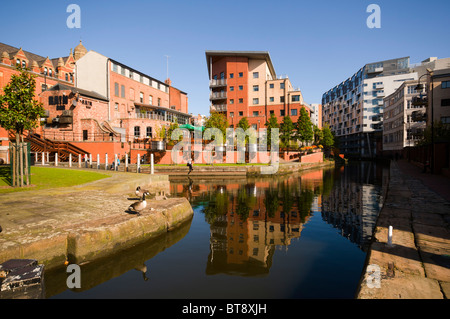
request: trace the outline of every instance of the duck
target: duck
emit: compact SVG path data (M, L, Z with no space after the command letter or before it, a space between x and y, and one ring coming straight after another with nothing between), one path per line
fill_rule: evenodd
M145 189L141 189L141 188L142 187L138 186L135 191L135 193L137 196L141 196L145 193L149 193L149 191Z
M134 203L129 206L129 210L136 212L139 216L141 211L147 207L147 202L145 198L145 196L148 196L149 194L150 193L146 192L144 194L143 192L142 198L141 200Z

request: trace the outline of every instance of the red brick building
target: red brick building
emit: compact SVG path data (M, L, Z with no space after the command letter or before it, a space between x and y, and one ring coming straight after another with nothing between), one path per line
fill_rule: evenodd
M297 121L302 106L310 113L309 107L304 103L301 91L293 87L288 77L277 76L268 52L252 51L206 51L206 57L210 81L210 96L211 106L209 110L225 114L231 126L235 127L243 116L247 118L250 125L256 129L263 128L268 118L274 113L279 123L283 120L284 116L289 115L293 122Z

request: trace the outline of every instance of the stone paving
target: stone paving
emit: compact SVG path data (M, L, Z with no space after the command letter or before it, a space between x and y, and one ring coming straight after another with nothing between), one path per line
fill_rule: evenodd
M386 200L378 219L373 241L368 254L366 272L357 295L358 299L448 299L450 295L450 205L449 199L450 179L443 176L422 173L420 169L405 161L392 162L391 166L389 187ZM393 227L392 240L388 242L389 225Z

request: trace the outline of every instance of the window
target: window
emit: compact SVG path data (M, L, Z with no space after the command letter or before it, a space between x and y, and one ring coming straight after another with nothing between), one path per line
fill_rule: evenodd
M291 116L297 116L297 109L291 109Z
M243 103L243 98L239 98L238 102L241 103Z
M144 95L141 91L140 94L140 103L144 103Z
M69 82L67 81L69 81L69 77L67 73L65 75L65 81Z
M299 102L300 100L300 95L293 95L292 98L292 102Z
M118 73L118 66L117 65L113 63L112 66L113 71L117 73Z
M44 69L44 75L48 75L48 69L46 66ZM17 61L20 63L20 60Z
M253 91L258 92L259 90L259 85L253 85Z
M280 83L280 89L284 89L285 87L285 83Z
M229 79L234 78L234 73L230 73L229 78L231 78Z
M133 88L130 88L130 100L134 101L135 99L135 93Z
M442 124L450 124L450 117L441 117L441 120Z
M243 72L239 72L238 76L241 78L243 77Z
M259 78L259 72L253 72L253 78L255 79Z
M274 88L274 84L272 82L270 85L269 83L269 88L273 89Z
M284 96L280 96L280 102L283 103L285 102L285 97Z
M140 136L140 128L139 126L135 126L134 129L134 136L135 138L139 138Z
M133 73L131 70L129 73L129 78L133 78Z
M225 76L224 72L221 72L220 75L220 79L224 79L225 77Z
M153 97L151 94L149 97L149 104L152 105L153 105Z
M274 97L269 97L269 102L274 102Z
M450 99L442 99L441 101L441 105L442 107L446 106L450 106Z
M270 114L274 114L274 110L270 110L269 112Z
M285 116L285 110L280 110L280 116Z
M152 128L153 127L149 126L147 127L146 128L146 137L148 138L152 138Z
M157 106L161 106L161 98L158 98L157 103L158 103Z
M443 81L442 84L442 89L450 88L450 81Z
M230 99L229 103L232 104L234 104L234 99Z
M243 116L243 112L241 111L239 111L239 116Z
M238 88L240 92L241 91L243 90L243 86L241 85L240 84Z
M114 84L115 88L115 96L119 97L119 84L117 82Z
M230 87L230 91L234 91L234 86L230 86L229 89Z
M253 116L259 116L259 112L257 111L253 111Z
M230 112L230 114L229 114L232 119L234 116L234 112Z
M125 86L123 85L121 85L121 97L124 98L125 98Z
M125 68L121 67L121 74L125 76Z
M22 64L22 68L26 68L26 63L23 59Z
M259 98L253 98L253 104L259 104Z
M117 103L115 103L115 110L118 111L119 109L119 104Z
M257 130L257 124L252 124L251 127L255 130Z

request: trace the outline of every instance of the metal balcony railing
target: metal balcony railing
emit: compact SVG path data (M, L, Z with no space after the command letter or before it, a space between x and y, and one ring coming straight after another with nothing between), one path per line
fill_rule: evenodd
M227 84L227 80L225 79L214 79L210 80L210 87L215 87L226 86Z

